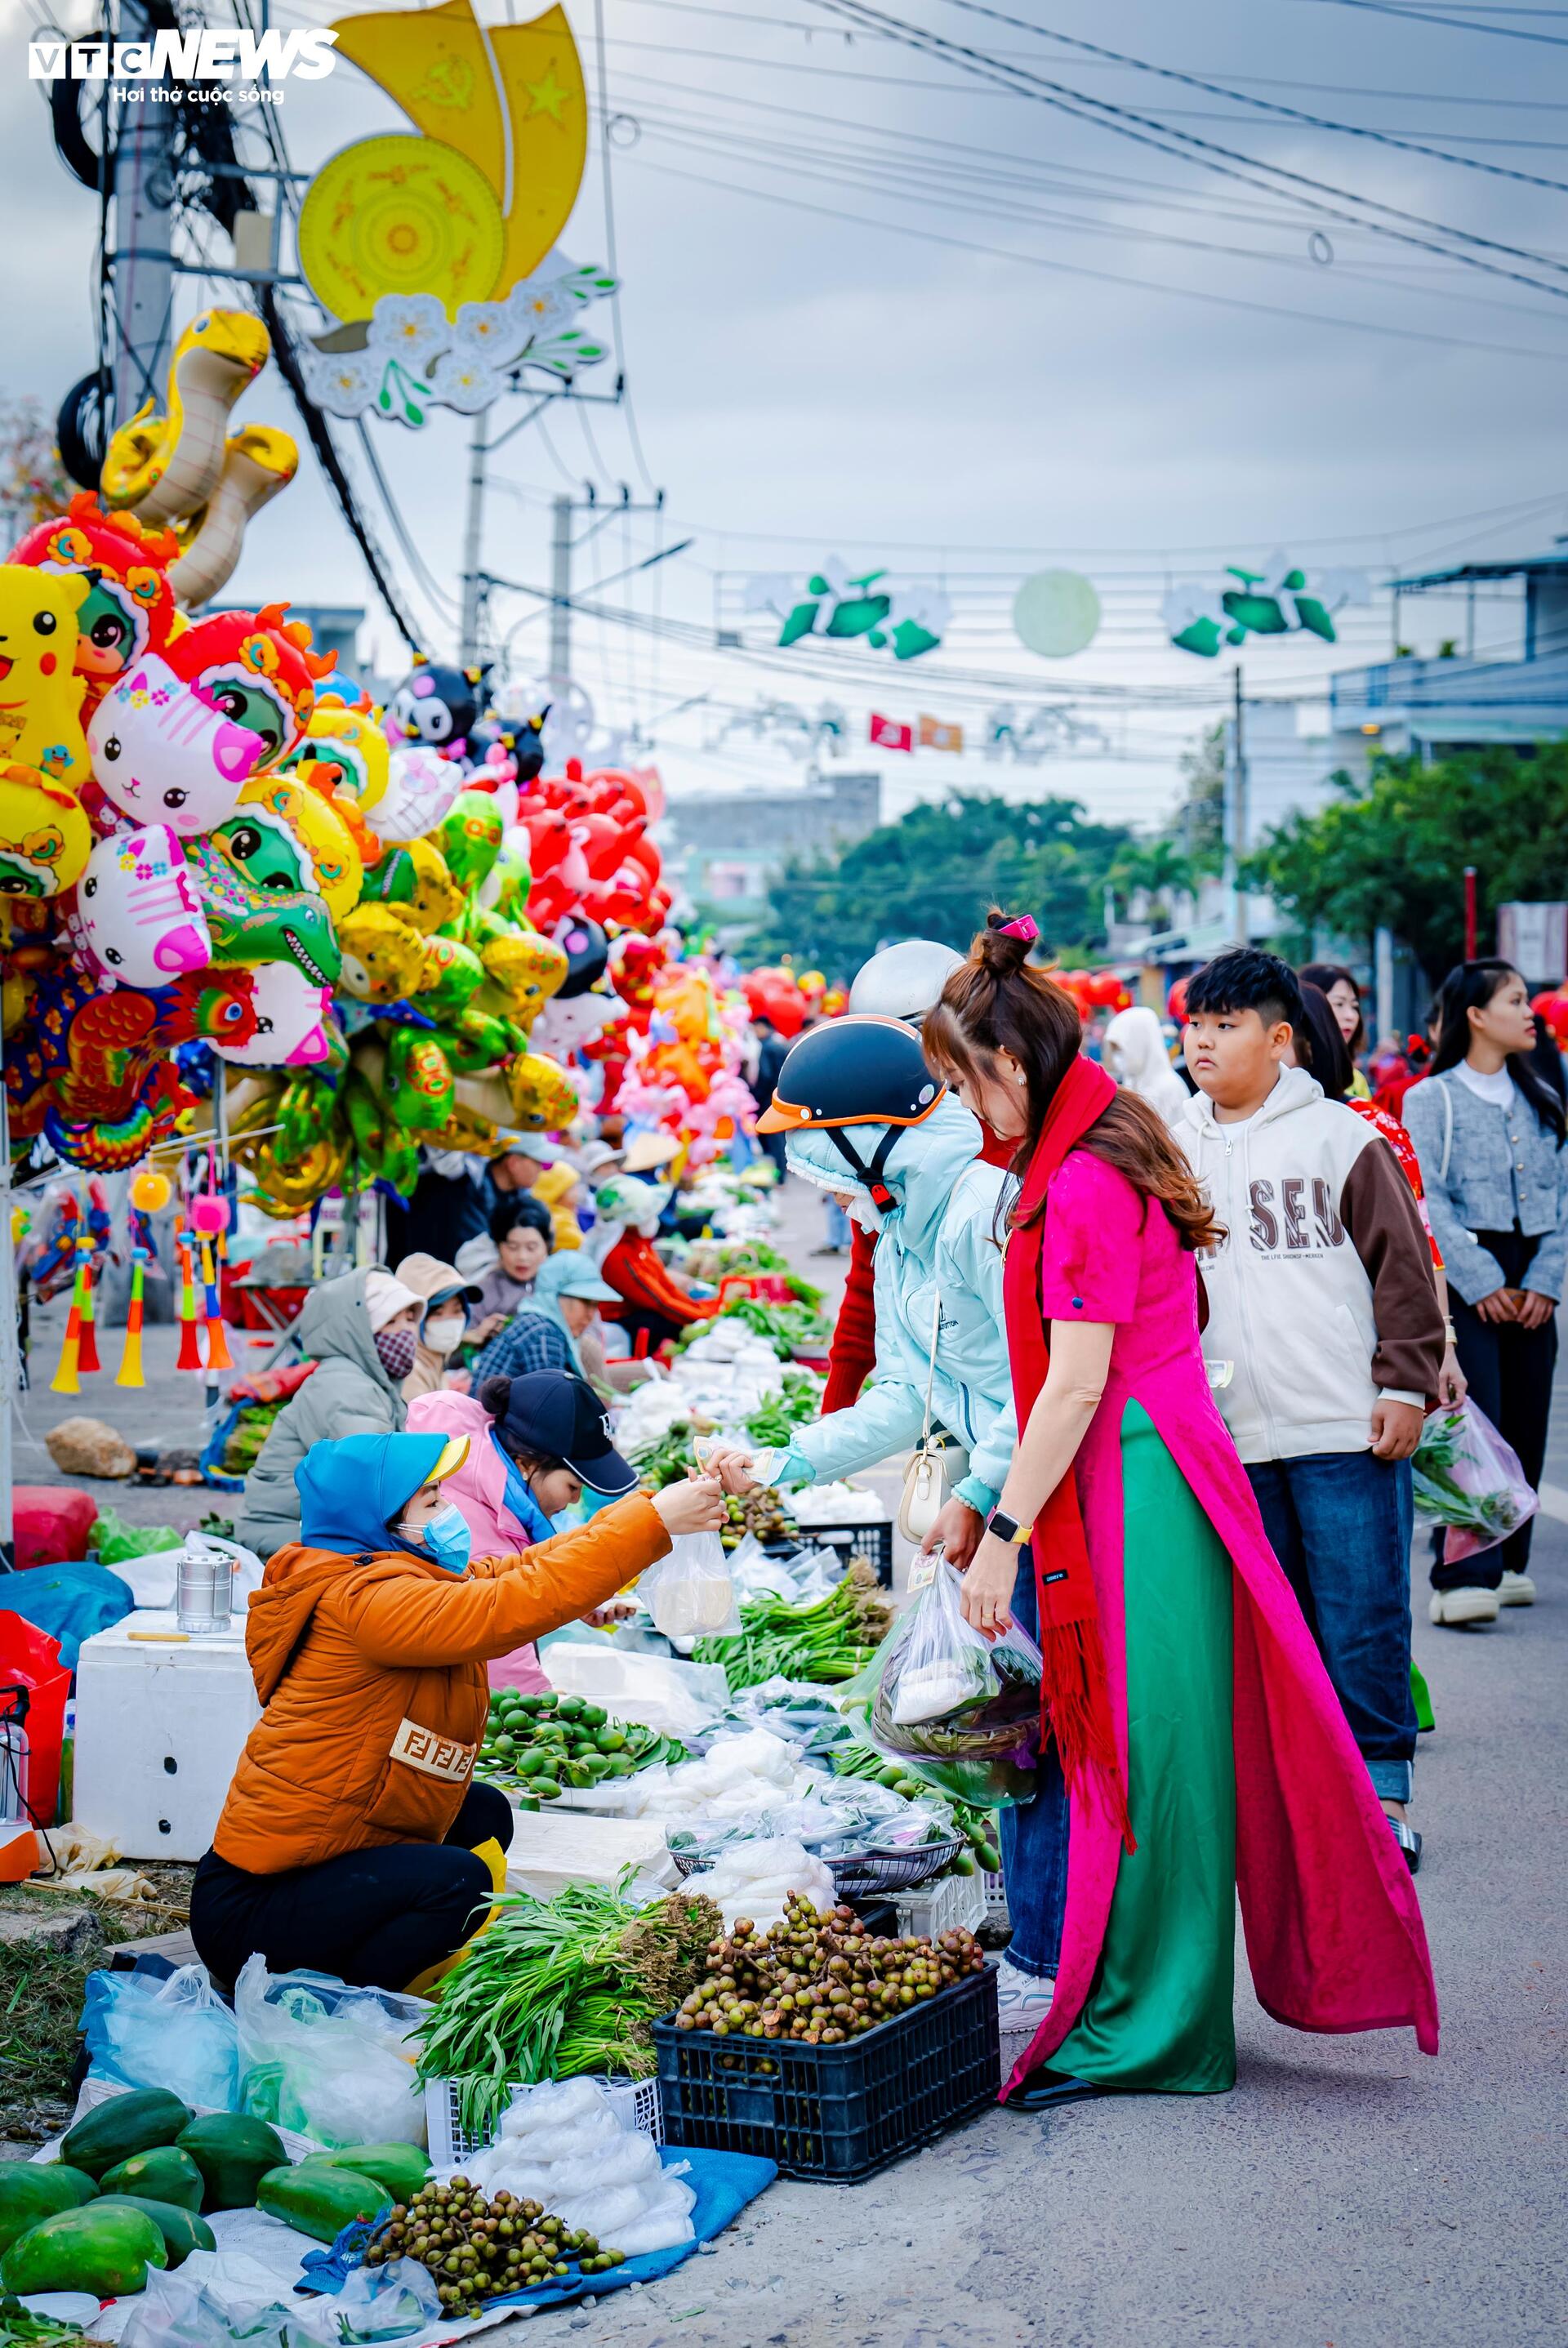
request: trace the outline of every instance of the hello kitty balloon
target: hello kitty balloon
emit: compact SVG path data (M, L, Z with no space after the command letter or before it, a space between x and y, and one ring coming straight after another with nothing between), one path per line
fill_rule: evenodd
M205 968L211 960L211 939L181 841L168 826L159 825L114 835L93 849L77 889L65 900L67 927L78 963L107 987L156 988L189 971Z
M240 791L268 747L262 736L240 725L211 705L158 657L150 655L132 664L103 696L88 731L94 777L106 796L122 814L140 822L154 819L187 838L203 834L233 812Z
M378 838L387 843L403 843L424 836L441 821L469 781L464 767L421 746L390 752L388 787L366 819Z
M295 963L276 961L251 965L256 1021L254 1035L241 1045L217 1044L214 1047L224 1059L242 1066L267 1067L317 1066L330 1057L331 1043L327 1028L332 990L313 983Z

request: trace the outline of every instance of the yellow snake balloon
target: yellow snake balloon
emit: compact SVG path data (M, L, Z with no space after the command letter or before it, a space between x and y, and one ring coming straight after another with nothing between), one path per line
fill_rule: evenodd
M289 436L270 427L252 426L229 435L230 414L237 400L265 366L272 351L267 329L250 313L214 307L201 313L178 340L170 370L166 414L158 416L151 398L112 438L100 472L101 495L109 509L133 511L145 525L175 525L182 551L169 572L170 586L184 607L196 608L217 593L233 572L248 520L294 477L298 449Z

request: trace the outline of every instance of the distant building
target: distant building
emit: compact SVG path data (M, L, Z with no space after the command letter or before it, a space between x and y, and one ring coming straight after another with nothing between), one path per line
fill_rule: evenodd
M291 602L288 617L305 621L311 627L316 652L324 654L335 653L337 671L358 685L360 682L357 646L358 633L366 616L363 606L320 606L296 602Z
M799 788L748 789L671 798L657 829L669 885L690 900L696 915L741 933L765 909L769 883L789 859L847 847L878 827L882 819L882 776L876 772L837 773L810 769Z

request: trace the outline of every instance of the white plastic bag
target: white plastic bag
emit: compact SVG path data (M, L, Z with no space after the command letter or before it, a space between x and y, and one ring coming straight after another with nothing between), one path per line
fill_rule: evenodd
M636 1588L639 1600L649 1610L656 1630L666 1638L694 1640L738 1632L741 1627L733 1582L718 1534L709 1531L675 1537L669 1553L644 1573Z
M117 2081L132 2088L165 2087L193 2107L224 2111L235 2108L238 2069L236 2017L220 1997L203 1966L191 1963L160 1980L145 1972L99 1971L88 1975L84 2023L91 2076Z
M235 1987L235 2010L239 2031L240 2109L276 2126L304 2133L330 2148L400 2139L424 2147L427 2141L424 2100L414 2069L419 2048L410 2034L428 2010L424 2001L380 1989L349 1988L329 1976L302 1971L271 1976L259 1952L249 1957Z

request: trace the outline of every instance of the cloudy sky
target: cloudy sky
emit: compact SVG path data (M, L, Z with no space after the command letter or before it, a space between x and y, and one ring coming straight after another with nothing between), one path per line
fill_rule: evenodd
M662 485L665 514L611 523L580 556L581 588L687 536L687 552L586 597L639 620L578 619L572 667L605 722L649 730L672 789L787 780L800 767L744 722L764 700L843 709L859 764L870 712L980 723L999 702L1059 704L1079 733L1078 751L1025 769L934 754L881 762L903 795L953 786L1071 790L1102 814L1153 819L1173 797L1179 748L1219 711L1230 670L1168 648L1160 615L1166 589L1285 551L1306 565L1389 574L1470 553L1527 551L1568 527L1561 425L1568 386L1568 8L1425 0L894 0L851 34L836 0L603 0L623 350L633 409L558 407L492 459L484 554L492 572L542 584L552 495ZM55 160L40 91L21 72L21 43L46 0L0 0L18 63L0 88L0 193L8 221L9 336L0 382L52 404L93 361L95 205ZM942 650L907 665L826 644L765 657L766 629L748 621L740 651L714 645L714 626L738 627L743 582L837 557L949 593L955 615ZM382 425L375 440L418 576L346 427L349 468L431 649L452 651L469 426L445 416L421 435ZM367 603L365 657L394 671L398 643L307 455L300 479L253 530L233 592ZM1392 613L1384 593L1343 616L1338 650L1305 638L1248 647L1247 691L1301 696L1305 726L1331 669L1387 655ZM279 119L294 166L309 170L350 139L401 124L391 104L346 63L318 87L291 86ZM1021 579L1059 565L1090 578L1105 610L1096 644L1065 664L1025 653L1008 617ZM611 248L597 145L563 247L578 262L603 262ZM527 596L497 601L518 670L542 669L544 627ZM1428 653L1460 624L1451 606L1404 604L1400 636ZM1501 598L1478 611L1477 646L1512 650L1514 612ZM290 424L288 395L273 373L248 395L242 416ZM331 23L329 0L274 0L275 24ZM568 11L593 77L594 0L567 0ZM181 285L181 317L224 289L194 276ZM58 0L57 21L85 28L84 0Z

